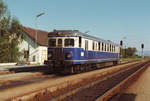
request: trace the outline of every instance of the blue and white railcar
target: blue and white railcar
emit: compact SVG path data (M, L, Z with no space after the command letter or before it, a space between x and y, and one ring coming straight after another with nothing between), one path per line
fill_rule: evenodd
M44 62L47 64L52 66L54 70L61 70L59 71L67 70L73 72L83 70L81 71L85 70L91 65L107 62L112 62L116 63L119 61L120 57L120 46L110 41L103 40L99 38L88 35L84 33L82 33L77 30L54 30L54 31L49 33L48 36L48 61Z

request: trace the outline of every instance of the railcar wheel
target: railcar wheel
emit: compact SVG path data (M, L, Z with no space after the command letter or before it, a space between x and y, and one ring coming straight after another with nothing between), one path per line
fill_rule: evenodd
M118 63L118 61L113 61L113 65L117 65Z

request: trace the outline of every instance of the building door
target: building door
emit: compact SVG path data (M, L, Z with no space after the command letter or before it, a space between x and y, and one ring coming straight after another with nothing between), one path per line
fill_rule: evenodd
M47 60L47 50L45 49L42 50L41 59L41 63L44 63L45 60Z

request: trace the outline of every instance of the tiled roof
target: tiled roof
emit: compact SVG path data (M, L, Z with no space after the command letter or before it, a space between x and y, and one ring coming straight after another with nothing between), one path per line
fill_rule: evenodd
M37 32L37 44L43 46L48 46L48 32L40 30L37 30L32 28L26 27L22 27L23 31L35 42L36 36L36 30Z

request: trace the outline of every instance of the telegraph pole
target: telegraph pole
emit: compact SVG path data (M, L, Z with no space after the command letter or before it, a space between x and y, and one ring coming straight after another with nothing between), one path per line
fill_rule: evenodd
M142 42L141 46L142 50L142 58L144 61L144 44Z
M126 42L127 37L123 37L124 43L125 51L124 54L126 59L127 48L126 50L127 47L125 46L127 45Z
M120 47L121 45L120 50L120 56L122 62L123 53L122 50L123 42L121 39L120 43Z

